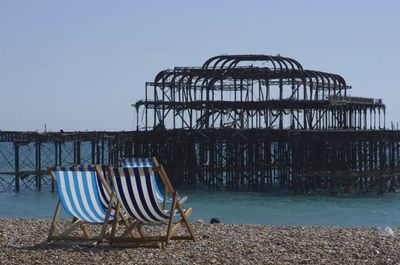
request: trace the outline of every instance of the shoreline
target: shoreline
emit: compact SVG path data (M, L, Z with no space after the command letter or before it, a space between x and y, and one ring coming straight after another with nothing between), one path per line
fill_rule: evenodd
M400 229L395 229L395 236L387 236L380 234L377 228L351 227L285 226L280 226L236 224L207 224L197 221L192 224L196 235L197 242L185 241L181 242L173 241L163 249L135 248L114 248L104 244L97 247L80 247L76 245L62 247L47 244L46 239L50 224L50 220L38 219L0 219L0 264L59 264L67 263L90 264L255 264L361 264L395 264L400 262ZM145 230L156 232L159 227L146 227Z

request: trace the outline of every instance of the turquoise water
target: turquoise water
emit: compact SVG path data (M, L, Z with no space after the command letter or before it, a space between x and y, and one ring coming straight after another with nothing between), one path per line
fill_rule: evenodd
M189 199L183 206L188 207L193 207L192 221L201 219L207 222L213 217L218 217L223 223L237 223L283 225L306 225L329 226L357 226L372 227L381 226L400 227L400 193L395 193L380 195L358 195L330 197L326 196L304 196L276 195L268 193L242 192L208 192L193 190L185 190L180 193L189 195ZM0 218L51 218L58 200L57 194L48 192L24 192L18 193L0 193Z

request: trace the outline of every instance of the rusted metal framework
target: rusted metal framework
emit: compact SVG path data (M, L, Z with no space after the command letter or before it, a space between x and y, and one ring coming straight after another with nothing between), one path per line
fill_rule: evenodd
M47 170L47 165L56 166L78 164L94 164L107 163L111 160L108 153L112 148L104 144L112 144L112 142L106 142L115 136L93 132L77 133L48 133L22 132L0 131L0 191L40 190L50 190L54 191L54 184Z
M178 128L191 129L223 128L248 129L254 128L303 130L310 129L379 129L384 128L385 106L380 99L350 97L348 92L350 88L342 77L336 74L308 70L304 70L300 63L292 59L279 56L253 55L245 55L229 56L225 55L213 57L205 62L202 67L177 67L173 69L161 71L155 78L154 82L146 83L146 100L139 101L134 105L137 110L137 130L142 129L139 125L142 114L144 119L144 130L149 130L161 126L174 129Z
M173 131L172 144L158 144L165 149L162 157L170 163L172 168L176 165L175 173L188 183L198 182L207 186L237 189L271 189L277 186L301 192L328 190L334 193L338 190L350 191L358 183L362 188L384 190L387 185L391 191L397 183L398 153L398 131L385 131L385 106L381 99L352 97L349 92L351 88L341 76L336 74L304 69L300 63L293 59L280 56L258 55L223 55L210 58L200 67L177 67L157 73L154 81L146 83L145 99L137 101L135 105L137 130L152 135L157 132L164 138ZM135 153L146 154L146 151L135 150ZM157 140L153 138L146 143L153 143Z
M133 104L136 110L136 131L126 132L33 133L11 132L0 132L0 190L18 190L22 188L41 188L42 182L53 188L51 181L46 175L46 166L90 163L117 164L119 158L156 156L165 165L174 184L215 189L246 190L290 190L296 193L327 192L376 191L380 193L396 190L400 179L400 130L385 128L385 106L381 99L350 96L351 88L340 75L305 69L296 60L280 56L254 55L221 55L209 59L200 67L177 67L159 72L153 82L147 82L145 88L145 98Z

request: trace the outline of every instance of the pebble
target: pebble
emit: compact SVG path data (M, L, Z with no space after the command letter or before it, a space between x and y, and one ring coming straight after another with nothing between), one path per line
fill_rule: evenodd
M141 248L111 248L106 243L96 247L62 246L47 245L46 239L51 220L23 219L0 219L0 264L144 264L400 264L400 238L397 228L393 236L382 236L377 228L362 228L312 227L302 226L296 227L282 226L221 224L216 226L197 221L193 225L197 241L173 241L163 249ZM144 226L146 232L156 235L166 231L166 226ZM99 227L90 225L89 229L96 232ZM63 222L58 228L67 225Z

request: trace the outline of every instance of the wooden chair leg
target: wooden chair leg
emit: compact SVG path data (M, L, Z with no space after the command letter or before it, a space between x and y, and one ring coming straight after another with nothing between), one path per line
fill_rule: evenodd
M84 234L88 239L91 238L91 235L84 224L82 223L81 222L80 227Z
M182 208L182 207L179 202L177 202L177 206L178 210L179 211L182 218L182 220L186 227L188 231L191 236L193 241L196 241L193 229L191 225L187 219L187 217Z
M105 217L99 237L98 243L99 243L103 240L105 232L106 232L107 225L108 225L112 209L115 202L116 196L114 192L111 195L110 203L109 203ZM115 218L117 217L115 214Z
M174 222L173 220L176 207L176 198L177 200L176 191L173 195L170 216L168 224L168 226L166 239L166 243L167 245L169 240L173 234L172 235L173 230L172 232Z
M145 234L143 229L142 224L140 221L137 227L137 229L141 237L144 238L145 236Z
M132 233L131 233L133 229L137 228L142 225L140 225L140 221L139 220L135 220L135 222L134 220L128 228L127 226L127 228L124 233L123 233L121 237L127 237L129 233L130 234L132 235ZM141 236L143 237L142 233Z
M74 218L70 225L69 226L69 227L64 230L65 231L61 233L60 236L64 237L68 235L79 226L82 224L82 221L78 219L76 219Z
M159 174L163 181L165 186L168 188L169 192L173 193L174 195L173 200L177 194L177 193L174 189L163 166L158 163L157 159L154 156L153 158L155 170L158 174ZM179 202L173 202L181 215L182 219L182 221L185 225L189 233L192 240L195 241L195 237L194 232L191 225L188 220L186 214L185 214L181 205ZM168 231L167 238L172 238L171 231L172 227L170 224L168 227ZM171 220L170 218L170 222L171 224Z
M121 214L120 212L120 203L119 200L115 208L115 215L114 220L112 226L111 234L111 238L114 238L115 236L116 231L118 226L119 218L120 215L123 220L122 212Z
M53 236L56 224L59 218L61 207L61 200L59 200L53 217L52 220L48 236L47 241L50 241L52 236Z

